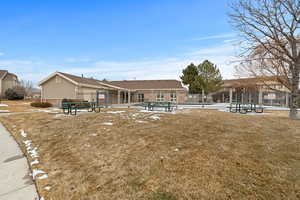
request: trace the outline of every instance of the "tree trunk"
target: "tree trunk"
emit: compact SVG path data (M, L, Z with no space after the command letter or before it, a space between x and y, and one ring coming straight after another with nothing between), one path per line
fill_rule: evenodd
M289 117L292 119L299 119L298 116L298 110L297 112L298 104L298 99L299 81L299 73L296 66L296 70L294 70L294 72L292 76L292 82L291 97L290 110Z

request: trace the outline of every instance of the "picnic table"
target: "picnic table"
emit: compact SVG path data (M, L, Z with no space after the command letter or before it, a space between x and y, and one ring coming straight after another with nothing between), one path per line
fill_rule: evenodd
M81 109L87 109L89 113L90 112L100 112L100 109L104 107L101 105L97 105L96 102L80 101L76 102L72 102L68 101L69 102L62 102L61 110L62 109L63 109L63 113L66 114L76 115L78 110Z
M229 107L228 107L230 112L235 113L239 112L240 113L245 114L249 112L263 113L264 109L263 106L255 104L256 103L249 103L238 102L234 103L231 103Z
M175 108L177 108L177 104L173 102L144 102L140 105L146 108L144 109L147 110L152 111L156 108L164 108L166 112L167 111L170 112Z

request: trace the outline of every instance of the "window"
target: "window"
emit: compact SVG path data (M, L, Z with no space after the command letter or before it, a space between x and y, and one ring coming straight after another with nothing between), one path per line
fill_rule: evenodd
M164 101L164 93L161 91L159 91L156 95L156 101L160 102Z
M138 102L144 102L144 94L138 94Z
M171 92L170 96L171 102L177 102L177 96L176 92Z
M61 78L58 76L56 76L56 83L61 83Z

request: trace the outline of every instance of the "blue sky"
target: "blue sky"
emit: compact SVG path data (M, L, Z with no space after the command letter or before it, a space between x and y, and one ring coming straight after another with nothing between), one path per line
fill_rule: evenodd
M94 77L99 79L106 78L112 80L135 79L166 79L173 78L178 79L183 68L191 62L197 63L207 59L217 64L220 68L224 78L232 78L234 70L231 62L236 51L236 36L228 21L226 14L228 10L228 1L224 0L213 1L185 0L97 0L34 1L23 1L8 0L1 1L0 12L0 67L15 73L22 79L31 80L36 83L43 78L53 72L58 71Z

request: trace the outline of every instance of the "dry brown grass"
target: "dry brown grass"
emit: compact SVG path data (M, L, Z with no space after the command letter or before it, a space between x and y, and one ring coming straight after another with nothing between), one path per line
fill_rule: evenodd
M161 114L161 120L150 119L151 113L139 113L138 116L133 116L136 111L128 109L126 113L118 114L101 113L83 114L77 116L54 118L54 114L40 113L23 114L2 117L1 121L14 135L19 143L23 139L20 135L21 128L27 132L34 145L38 147L40 156L38 168L44 170L49 174L49 178L37 181L39 191L46 199L61 200L70 199L74 200L83 199L123 199L133 200L137 199L156 200L209 199L300 199L300 121L294 121L277 114L255 116L241 115L215 111L199 110L174 115L170 114ZM102 122L112 122L113 126L104 126ZM43 190L44 186L52 186L50 191ZM139 123L135 120L147 121L147 123Z
M0 106L0 110L8 110L10 112L26 112L34 110L37 110L37 108L31 107L30 104L33 101L31 100L2 100L0 104L5 104L9 106Z

